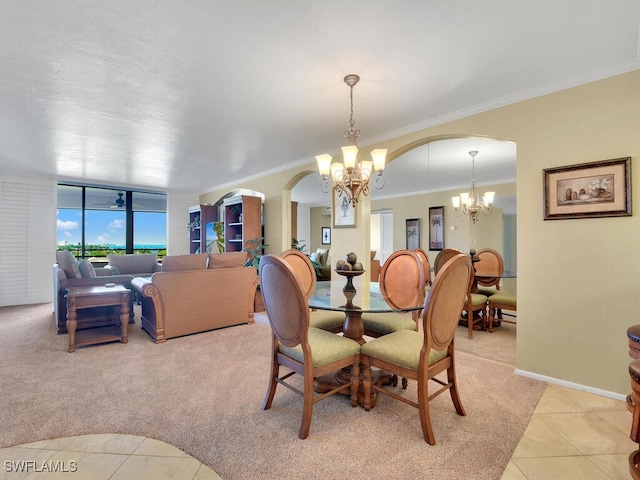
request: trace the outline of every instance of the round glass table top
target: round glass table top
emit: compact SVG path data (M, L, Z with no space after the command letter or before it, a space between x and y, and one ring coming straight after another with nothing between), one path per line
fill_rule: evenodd
M356 291L351 304L347 304L347 299L343 290L346 282L340 278L332 281L323 281L317 282L316 289L308 301L309 307L321 310L329 310L333 311L373 313L378 312L399 312L417 310L423 308L423 304L417 305L413 307L404 309L396 309L391 307L385 300L381 292L379 283L375 282L369 282L354 286Z

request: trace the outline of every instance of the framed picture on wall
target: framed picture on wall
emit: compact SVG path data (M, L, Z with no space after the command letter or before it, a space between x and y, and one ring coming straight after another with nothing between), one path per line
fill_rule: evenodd
M322 244L325 245L331 244L331 228L329 227L322 227Z
M419 219L406 219L406 248L409 250L414 250L420 247L420 230Z
M632 215L631 205L630 162L630 157L545 169L543 170L544 182L544 220L586 218L591 217L628 216Z
M429 207L429 250L444 250L444 206Z
M332 206L333 224L333 228L352 228L356 227L356 210L354 205L350 202L345 194L340 195L339 191L335 187L333 190Z

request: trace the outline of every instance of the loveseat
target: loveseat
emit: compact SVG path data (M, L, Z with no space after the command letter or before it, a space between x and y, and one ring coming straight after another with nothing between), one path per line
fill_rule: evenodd
M94 286L99 286L112 283L130 288L133 277L129 275L113 275L114 271L106 268L94 268L88 260L84 259L79 261L67 250L56 251L56 262L53 266L54 300L54 317L58 335L67 333L66 321L67 317L66 299L67 289L71 287ZM89 319L83 319L84 327L99 326L105 322L93 322ZM130 319L133 324L133 303L130 307Z
M258 282L258 276L255 267L244 267L247 256L247 252L234 252L232 253L205 253L164 257L162 271L154 273L151 278L136 277L132 281L132 287L142 305L141 327L158 343L164 343L167 339L234 325L253 323L254 299Z
M145 254L107 254L107 264L104 268L111 270L113 275L151 276L154 273L162 270L162 264L158 262L157 253L149 253Z

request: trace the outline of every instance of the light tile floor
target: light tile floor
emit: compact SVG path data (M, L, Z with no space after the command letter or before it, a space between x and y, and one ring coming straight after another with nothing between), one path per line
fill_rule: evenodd
M628 455L639 447L630 438L631 414L626 408L625 402L549 384L536 410L503 475L501 480L590 480L629 479ZM98 434L49 440L1 449L0 480L73 478L122 480L137 479L211 480L220 478L213 470L175 447L159 441L139 436L110 434ZM70 470L77 467L77 474L73 476L60 470ZM45 469L58 469L57 473L41 471Z
M503 475L501 480L585 480L596 479L603 480L614 479L626 480L631 479L628 468L628 457L631 452L638 449L638 445L630 439L632 415L626 408L626 402L555 385L549 385L537 407L532 418Z
M2 461L0 476L1 480L36 479L66 479L75 478L85 480L151 480L219 480L220 478L212 469L175 447L160 441L140 436L112 434L97 434L48 440L1 449L0 454Z

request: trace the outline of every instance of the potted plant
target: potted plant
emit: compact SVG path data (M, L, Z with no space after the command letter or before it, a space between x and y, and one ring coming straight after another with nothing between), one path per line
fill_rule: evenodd
M264 244L264 237L258 237L258 238L246 240L246 243L252 244L253 248L243 248L242 251L246 251L250 254L244 265L245 267L254 266L258 271L259 267L260 258L268 244Z

